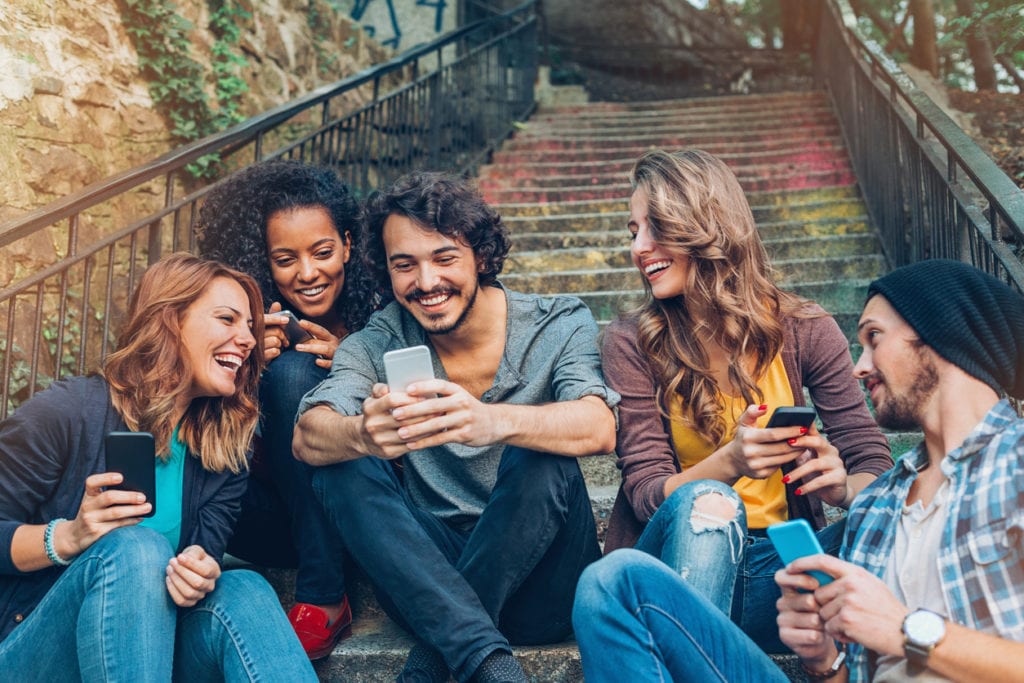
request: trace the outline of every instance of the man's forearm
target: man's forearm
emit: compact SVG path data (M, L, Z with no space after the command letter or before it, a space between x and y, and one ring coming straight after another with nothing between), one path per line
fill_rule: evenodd
M368 454L364 447L361 416L344 416L325 406L316 406L303 414L295 425L293 441L293 456L300 460L314 466L327 465L359 458Z
M531 406L500 404L495 406L500 412L500 417L507 435L503 440L506 444L574 457L611 453L615 446L615 426L614 415L601 398L589 396L578 400Z

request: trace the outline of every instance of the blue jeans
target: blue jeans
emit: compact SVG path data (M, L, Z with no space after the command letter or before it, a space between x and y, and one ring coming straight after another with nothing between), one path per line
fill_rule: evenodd
M576 459L508 446L500 462L495 485L482 516L470 533L454 529L435 516L415 506L388 462L369 457L320 468L314 476L314 489L342 536L349 553L367 571L385 611L430 646L439 651L459 681L467 681L487 655L497 650L510 651L509 644L537 644L561 641L571 632L571 611L576 582L583 569L600 555L589 497Z
M773 576L783 565L770 541L755 531L748 531L744 505L732 486L713 480L702 480L683 485L664 501L648 524L636 545L637 549L659 558L733 621L767 653L790 653L778 637L776 601L782 595ZM699 497L709 493L721 494L736 506L735 520L725 521L694 515L694 504ZM843 520L815 532L824 551L834 556L838 554L845 525Z
M327 376L328 371L317 366L313 354L287 350L268 365L261 378L260 393L262 419L260 443L262 463L253 470L242 504L242 510L227 551L231 554L260 565L279 567L296 567L295 601L319 605L340 603L345 594L343 562L344 548L340 538L326 517L312 490L312 467L293 458L292 439L296 411L301 398Z
M193 608L180 609L172 602L165 585L165 568L174 551L164 537L152 529L125 526L103 536L72 562L25 620L0 645L0 670L5 680L164 681L179 681L314 681L318 680L271 587L257 574L247 571L225 571L217 582L215 589Z
M788 679L767 655L714 605L669 567L646 553L631 549L619 549L588 568L581 577L577 591L573 620L587 683L617 683L627 678L633 683L649 681L689 681L731 683L788 683Z

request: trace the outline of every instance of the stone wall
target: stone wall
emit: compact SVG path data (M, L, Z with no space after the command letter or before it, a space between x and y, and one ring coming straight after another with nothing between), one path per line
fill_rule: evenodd
M116 0L15 0L0 4L0 225L87 185L150 160L176 146L165 117L155 108ZM251 90L243 97L243 114L252 115L302 95L321 85L341 79L389 57L393 52L380 46L344 13L332 10L324 0L317 0L320 19L312 29L307 16L311 0L258 0L247 6L252 16L243 22L239 50L249 64L239 72ZM4 248L0 254L0 288L61 253L65 239L58 229ZM193 24L191 56L209 71L210 49L216 37L209 31L209 9L206 0L179 0L180 12ZM95 221L86 223L85 243L95 236ZM352 106L359 104L360 96L354 95Z

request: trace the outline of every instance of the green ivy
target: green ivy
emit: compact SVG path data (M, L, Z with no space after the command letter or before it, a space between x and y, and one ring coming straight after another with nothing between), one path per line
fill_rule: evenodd
M211 13L210 27L216 37L212 50L212 73L207 74L203 66L192 57L189 33L194 26L179 14L173 0L120 0L123 21L139 56L139 64L143 74L149 79L149 90L157 109L169 120L172 135L177 143L184 144L221 130L244 119L240 111L242 95L248 91L248 86L237 74L248 62L236 51L241 36L238 22L252 16L233 0L209 0ZM187 166L193 177L213 177L219 165L217 155L208 155ZM210 83L216 102L212 106L203 86Z

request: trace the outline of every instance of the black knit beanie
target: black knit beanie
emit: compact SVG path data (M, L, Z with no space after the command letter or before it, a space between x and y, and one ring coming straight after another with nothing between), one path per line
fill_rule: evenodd
M922 340L942 357L993 388L998 393L1005 393L1016 398L1024 398L1024 296L990 275L962 262L942 259L932 259L901 267L870 284L867 297L882 294L916 332Z

